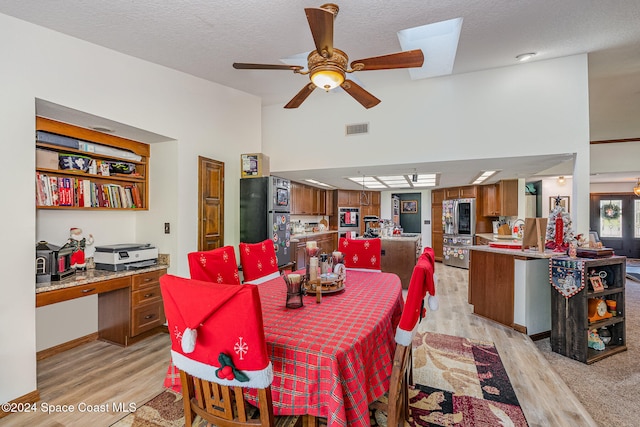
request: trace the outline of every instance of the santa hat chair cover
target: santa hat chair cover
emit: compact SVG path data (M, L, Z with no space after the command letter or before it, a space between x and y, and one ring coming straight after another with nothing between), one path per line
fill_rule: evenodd
M214 250L194 252L188 254L188 259L191 278L193 279L226 284L240 284L238 266L233 246L225 246Z
M363 239L352 239L343 237L339 239L339 249L344 255L344 263L346 268L353 270L376 271L381 272L381 238Z
M160 278L161 288L171 341L171 352L173 364L180 369L196 377L227 386L239 386L253 388L267 388L273 379L272 365L268 357L264 333L260 300L257 287L250 285L240 286L214 283L182 278L171 275L165 275Z
M261 242L255 243L239 243L240 259L245 283L251 282L255 285L279 276L278 262L273 241L268 239Z
M425 317L424 300L425 296L429 293L428 302L429 308L434 311L438 309L438 300L436 296L436 287L434 271L434 252L432 248L426 246L415 267L411 277L405 304L399 324L396 330L396 334L395 339L398 344L409 346L411 343L419 320Z

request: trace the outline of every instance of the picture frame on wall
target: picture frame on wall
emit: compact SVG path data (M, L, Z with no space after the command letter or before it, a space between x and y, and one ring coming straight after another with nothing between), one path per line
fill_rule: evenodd
M570 196L552 196L554 197L549 197L549 212L552 212L556 205L556 199L560 198L560 204L564 209L565 212L569 213L570 211Z
M418 212L417 200L402 200L401 203L401 213L406 214L414 214Z

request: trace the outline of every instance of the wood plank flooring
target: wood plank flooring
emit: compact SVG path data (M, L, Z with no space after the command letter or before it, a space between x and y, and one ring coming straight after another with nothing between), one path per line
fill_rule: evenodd
M169 361L169 335L159 334L129 347L123 348L98 341L92 342L38 362L38 386L41 397L37 412L16 414L0 419L0 426L108 426L127 414L113 410L112 403L135 404L139 406L162 391L164 378ZM472 314L472 307L467 302L467 270L437 264L436 271L439 277L437 292L440 302L440 310L429 313L419 326L423 330L493 342L500 354L528 422L530 426L581 427L597 426L580 402L560 378L528 337L511 329ZM39 409L43 403L51 405L74 405L76 412L46 414ZM78 412L79 401L91 405L109 405L107 412Z

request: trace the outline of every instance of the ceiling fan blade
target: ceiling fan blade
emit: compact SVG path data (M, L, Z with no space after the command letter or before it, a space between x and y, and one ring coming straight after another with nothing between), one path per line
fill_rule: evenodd
M341 87L348 93L357 101L367 109L371 108L375 106L381 102L380 100L351 80L346 80L342 83Z
M303 67L295 65L265 64L241 63L233 63L233 68L238 69L251 69L274 70L294 70L298 69L299 70L303 68Z
M381 56L373 57L357 60L351 62L351 68L355 70L360 70L364 71L371 70L379 70L405 68L421 67L424 62L424 56L421 49L416 49L410 51L400 52ZM361 69L359 64L363 64Z
M298 108L306 99L316 87L313 83L309 83L299 91L283 108L289 109Z
M331 57L333 50L333 37L334 19L337 12L337 5L335 14L331 10L319 8L304 8L317 51L322 57Z

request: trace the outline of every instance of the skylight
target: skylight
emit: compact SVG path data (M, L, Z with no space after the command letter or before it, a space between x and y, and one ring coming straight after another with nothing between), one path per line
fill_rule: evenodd
M362 186L364 178L364 187L371 189L384 189L388 188L393 189L408 188L435 187L437 184L437 173L432 173L430 174L421 174L399 175L387 176L361 177L348 177L348 179ZM414 175L416 175L417 180L413 180Z
M398 38L403 51L418 49L422 49L425 58L424 65L419 68L409 68L408 70L413 80L452 74L463 18L456 18L449 20L398 31Z
M305 179L305 181L316 185L330 188L334 188L334 187L328 184L312 179Z

